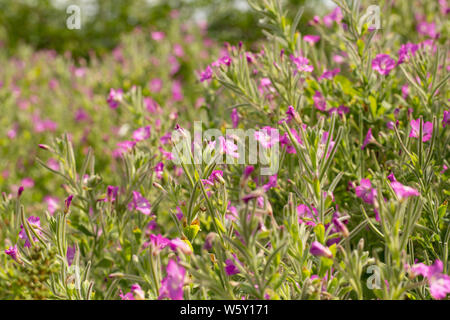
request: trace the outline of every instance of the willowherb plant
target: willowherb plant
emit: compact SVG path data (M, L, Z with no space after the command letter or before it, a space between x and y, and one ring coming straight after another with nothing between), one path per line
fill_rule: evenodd
M142 300L150 299L448 299L450 280L448 263L450 234L448 202L449 114L448 18L446 2L426 2L407 11L403 1L380 2L380 28L373 28L364 20L368 13L360 1L337 1L332 12L309 22L317 34L303 35L297 31L302 18L302 8L292 17L278 0L252 1L248 3L258 14L267 39L255 44L255 50L247 50L244 43L224 46L214 62L198 62L195 81L177 78L177 58L167 60L170 93L157 94L167 88L161 79L152 79L149 91L139 85L147 75L140 71L121 84L116 78L99 109L114 120L103 129L117 131L116 149L93 138L94 144L82 154L69 134L40 145L39 158L53 158L53 163L38 159L42 170L47 169L65 192L65 202L51 198L45 215L37 211L27 217L23 186L13 195L3 194L1 209L2 242L7 247L0 266L0 284L9 283L0 294L3 298L104 299ZM264 166L276 163L277 172L267 175ZM144 45L140 39L124 41L130 47ZM175 46L172 57L183 58L182 47ZM246 135L229 134L228 128L245 131ZM168 54L162 43L156 49L158 55ZM250 163L258 151L259 163Z

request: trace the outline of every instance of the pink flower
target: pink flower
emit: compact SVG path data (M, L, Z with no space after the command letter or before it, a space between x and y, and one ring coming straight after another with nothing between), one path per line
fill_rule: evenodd
M129 204L129 208L135 209L139 211L145 215L150 215L151 211L151 206L147 199L140 194L142 193L135 191L133 191L133 199L131 203Z
M423 133L422 141L425 142L431 139L433 130L433 124L430 122L425 122L422 129ZM410 124L411 126L411 130L409 136L410 137L419 138L420 132L420 119L415 119L417 120L411 120Z
M212 79L213 73L212 68L209 66L207 66L205 70L201 72L200 77L200 82L203 82L207 80Z
M51 216L52 215L53 215L58 208L59 210L59 199L55 197L50 196L46 196L42 199L47 203L47 209Z
M372 187L371 182L369 179L361 179L360 184L360 185L355 188L355 190L356 196L360 198L365 202L369 204L373 204L377 193L375 188L374 190Z
M234 108L231 113L231 117L233 128L236 128L238 126L239 122L239 116L238 112L236 108Z
M107 102L112 109L116 109L123 98L123 91L122 89L118 89L116 90L112 88L111 87L109 94L107 101Z
M141 141L145 140L149 138L151 134L151 126L145 126L134 131L133 134L133 139L136 141Z
M128 140L121 142L117 143L118 148L113 151L113 156L117 157L123 155L123 154L128 152L131 151L136 144L136 142L134 141L129 141Z
M334 78L340 71L340 68L336 68L332 70L325 70L324 73L317 79L320 81L324 79L328 79L330 80Z
M396 64L395 60L390 57L389 55L385 54L378 54L372 62L372 69L383 75L387 75L389 74L391 70L395 68Z
M316 241L314 241L311 245L310 249L310 253L315 256L325 257L328 258L332 258L333 256L333 255L329 248Z
M397 64L401 64L405 61L409 60L413 56L419 48L420 47L416 44L415 44L408 42L408 43L401 45L401 47L398 53L399 56Z
M242 261L241 263L237 258L235 254L233 254L232 257L232 259L226 259L225 262L225 271L228 276L231 276L239 273L240 272L238 267L235 265L238 263L242 265Z
M402 93L402 96L405 100L409 95L409 91L410 93L409 87L406 83L405 85L403 85L401 89Z
M279 142L279 135L278 130L269 126L265 126L260 130L255 132L254 135L255 140L259 141L260 145L264 148L270 148L274 145Z
M185 269L172 260L170 260L166 269L167 276L162 280L158 299L162 299L167 298L174 300L183 300L183 288L185 275L186 273Z
M407 186L404 185L397 181L393 181L392 183L391 181L391 186L399 199L401 200L411 196L419 196L420 194L417 190L411 187Z
M298 216L298 222L301 224L305 224L309 226L315 226L316 224L317 211L316 208L312 207L313 212L314 214L311 213L311 211L308 206L304 204L300 204L296 208Z
M272 188L275 188L277 185L277 174L270 176L269 179L268 183L262 186L262 187L266 192Z
M375 141L375 140L372 134L372 130L370 127L369 129L364 140L364 142L362 146L361 147L362 150L370 143L374 141Z
M71 266L73 262L76 251L76 246L74 245L70 246L68 246L67 249L66 257L67 259L68 265Z
M305 35L303 38L304 41L312 45L316 43L320 40L320 36L318 35Z
M5 253L10 256L13 260L18 261L18 257L19 253L17 247L17 245L15 245L5 250Z
M165 37L165 33L163 32L157 31L155 31L151 33L151 36L153 40L158 41L163 40Z
M433 298L437 299L441 299L445 298L450 291L450 277L447 275L442 273L443 269L443 264L440 260L436 260L433 265L427 267L424 263L415 264L409 269L413 276L420 275L427 278L430 288L430 292Z
M40 217L30 216L27 220L30 226L30 227L34 229L39 236L43 233L39 230L41 229L40 221ZM21 239L25 239L25 242L24 247L31 247L31 243L23 226L23 225L20 226L21 230L18 237ZM37 238L33 236L33 241L36 242Z
M131 291L128 293L124 295L121 289L119 292L120 292L119 296L120 296L122 300L144 300L145 298L145 294L143 290L141 288L139 284L133 284L131 287Z
M298 72L312 72L314 69L315 68L311 65L309 65L309 60L305 57L300 56L298 57L293 56L295 55L290 55L290 57L291 61L295 64L296 68L295 72L293 73L295 74Z
M340 8L341 7L336 7L331 13L323 17L323 21L324 23L327 27L331 27L333 23L334 22L336 22L338 24L340 23L343 18L342 12Z
M445 128L447 124L448 126L450 123L450 110L445 110L443 114L443 118L442 123L443 128Z
M325 111L327 107L326 106L326 101L324 97L323 96L320 91L316 91L313 97L314 104L317 109L321 111Z
M162 88L162 84L163 84L162 80L159 78L155 78L150 81L149 86L150 91L154 93L159 93Z
M417 24L417 32L422 35L427 36L428 36L431 38L438 38L439 34L436 30L436 26L435 22L429 23L425 22L427 21L423 21Z
M231 139L226 139L222 136L218 137L219 144L217 147L217 151L221 153L222 154L226 154L231 156L234 158L239 158L239 153L237 152L238 148ZM209 144L210 147L215 148L216 148L216 141L211 141Z

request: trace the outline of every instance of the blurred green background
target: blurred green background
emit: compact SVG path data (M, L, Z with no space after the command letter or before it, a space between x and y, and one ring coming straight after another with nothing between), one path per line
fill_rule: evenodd
M249 7L246 0L0 0L0 38L2 50L6 50L8 54L13 55L21 43L26 43L37 49L52 49L61 53L70 51L74 57L87 57L91 50L100 55L114 48L120 39L121 34L129 32L138 26L164 31L170 23L172 10L177 11L183 21L190 22L207 22L208 28L208 35L213 39L223 42L235 43L241 40L251 43L263 36L260 29L256 27L259 19ZM305 5L306 10L299 27L301 31L309 33L307 23L314 14L323 14L327 9L324 3L332 1L312 0L285 0L289 16L294 16L299 6ZM82 26L80 30L69 30L66 26L67 13L66 8L73 4L80 6Z

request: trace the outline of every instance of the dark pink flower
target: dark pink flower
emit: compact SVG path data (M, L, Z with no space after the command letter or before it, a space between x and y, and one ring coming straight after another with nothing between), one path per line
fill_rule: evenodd
M395 60L390 57L389 55L385 54L379 54L373 59L372 64L372 69L383 75L387 75L389 74L391 70L395 68L396 64Z
M411 187L407 186L404 185L397 181L393 181L392 183L391 181L391 186L399 199L401 200L408 197L415 196L419 196L420 194L417 190Z
M315 256L325 257L328 258L332 258L333 256L333 255L329 248L316 241L314 241L311 245L310 249L310 253Z
M309 226L316 226L317 212L316 208L312 207L313 214L308 206L304 204L299 204L296 209L298 216L298 222L301 224L305 224Z
M201 72L200 77L200 82L203 82L207 80L212 79L213 73L212 68L209 66L207 66L205 70Z
M317 79L320 81L324 79L328 79L330 80L334 78L340 71L340 68L336 68L332 70L325 70L324 73Z
M325 111L327 108L326 101L321 92L320 91L316 91L313 97L314 104L317 109L321 111Z
M234 108L231 113L231 117L233 128L236 128L238 126L239 122L239 116L238 112L236 108Z
M369 179L361 179L360 184L360 185L355 188L355 190L356 196L360 198L365 202L369 204L373 204L377 193L375 188L374 190L372 187L371 182Z
M375 141L375 140L372 134L372 130L370 127L367 133L363 143L361 147L361 149L363 149L370 143L374 141Z
M50 196L46 196L42 199L47 203L47 209L51 216L52 215L53 215L58 208L59 210L59 199L55 197Z
M40 219L39 217L31 216L27 219L27 220L30 226L30 227L34 229L38 235L42 234L41 230ZM25 241L24 247L28 247L27 248L31 247L31 243L23 226L23 225L20 226L21 230L19 236L20 239L24 239ZM37 238L33 236L33 241L36 242Z
M443 114L443 118L442 123L443 128L445 128L447 124L448 126L450 123L450 110L445 110Z
M158 41L163 40L165 37L165 33L160 31L155 31L151 33L151 36L153 40Z
M311 65L309 65L309 60L305 57L300 56L298 57L293 56L295 55L290 55L290 58L296 67L296 69L294 73L295 74L298 72L312 72L314 69L315 68Z
M143 197L141 193L136 191L133 191L133 199L131 203L130 201L129 207L130 209L134 209L144 214L145 215L150 215L151 213L151 206L147 199Z
M340 7L336 7L331 13L323 17L323 21L325 25L325 26L330 27L332 26L333 22L335 22L339 25L343 18L343 15Z
M312 45L316 43L320 40L320 36L318 35L305 35L303 38L304 41Z
M111 109L116 109L123 98L123 90L121 89L115 89L111 88L109 94L107 101Z
M401 45L401 47L398 52L399 57L398 60L397 64L401 64L406 61L410 59L411 59L419 48L420 47L416 44L415 44L408 42L408 43Z
M159 295L158 299L162 299L167 298L174 300L183 300L183 289L185 274L186 272L184 268L172 260L170 260L166 269L167 275L162 281L159 291Z
M18 261L18 257L19 253L17 247L17 245L15 245L5 250L5 253L10 256L13 260Z
M436 260L433 265L429 266L422 263L416 264L411 267L409 271L413 276L420 275L427 278L430 288L430 292L433 298L438 299L444 299L450 291L450 277L443 273L443 264L440 260Z
M260 130L255 132L254 135L255 140L258 141L263 148L270 148L274 145L279 142L279 135L278 130L269 126L265 126Z
M151 134L151 126L148 125L148 126L143 127L138 129L133 132L133 139L136 141L141 141L145 140L149 138Z
M425 122L422 129L423 133L422 141L425 142L431 139L433 130L433 124L430 122ZM415 120L413 118L410 123L411 127L411 131L410 132L409 137L419 138L420 132L420 118Z

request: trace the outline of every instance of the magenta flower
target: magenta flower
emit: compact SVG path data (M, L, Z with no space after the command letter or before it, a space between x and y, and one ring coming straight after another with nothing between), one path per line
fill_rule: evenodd
M355 190L356 196L360 198L365 202L369 204L373 204L376 196L376 189L372 189L371 181L368 179L361 179L360 184L360 185L355 188Z
M370 143L374 141L375 141L375 140L372 134L372 130L370 127L367 133L362 146L361 147L362 150Z
M410 92L409 87L406 83L405 85L403 85L401 89L402 93L402 96L405 100L408 97Z
M312 45L316 43L320 40L320 36L318 35L305 35L303 38L304 41Z
M200 82L203 82L207 80L212 79L213 73L212 68L209 66L207 66L205 70L201 72L200 77Z
M164 164L163 162L159 162L155 167L154 170L157 178L160 179L162 178L162 176L164 168Z
M295 74L298 72L312 72L314 69L315 68L311 65L309 65L309 60L305 57L300 56L298 57L293 56L295 55L290 55L290 57L291 61L295 64L296 68L295 72L293 73Z
M438 38L439 34L436 29L436 25L435 22L429 23L425 22L427 21L423 21L417 24L417 32L422 35L427 36L434 39L434 38Z
M443 118L442 123L443 128L445 128L447 124L448 126L450 123L450 110L445 110L443 114Z
M393 173L391 172L387 177L390 182L394 182L397 181Z
M234 128L236 128L238 126L239 122L239 116L238 112L236 108L234 108L231 113L231 119L233 127Z
M71 266L73 262L76 251L76 246L74 245L70 246L68 246L67 249L66 257L67 259L68 265Z
M127 140L122 142L117 143L118 149L117 147L114 151L113 149L113 156L115 157L119 157L123 155L125 153L129 152L133 149L136 144L136 142L135 141L131 141Z
M233 254L233 259L226 259L225 262L225 271L228 276L231 276L239 273L240 272L238 267L237 267L235 263L241 263L237 258L235 254Z
M391 182L391 186L399 199L401 200L412 196L419 196L420 194L417 190L411 187L407 186L404 185L397 181L393 181L395 182Z
M333 256L333 255L329 248L316 241L314 241L311 245L310 249L310 253L315 256L317 256L329 258L331 259Z
M272 188L275 188L277 185L277 174L270 176L269 179L268 183L262 186L262 187L266 192Z
M316 91L313 97L314 104L317 109L321 111L325 111L327 107L326 106L326 101L321 92L320 91Z
M107 101L107 102L112 109L116 109L123 98L123 91L122 89L118 89L116 90L112 88L111 87L109 94Z
M43 199L47 204L47 209L51 216L52 215L53 215L58 208L59 210L59 199L56 197L49 196L45 196Z
M322 158L324 156L325 152L326 144L328 139L329 133L326 131L322 133L322 135L321 140L318 147L318 152L317 154L318 158ZM335 140L334 142L332 138L330 138L330 143L329 141L328 149L326 152L326 158L328 158L335 144Z
M416 44L415 44L408 42L408 43L401 45L401 47L398 52L399 57L398 60L397 64L401 64L406 61L410 59L411 59L419 48L420 47Z
M149 86L150 91L155 93L159 93L162 88L163 82L160 78L155 78L150 81Z
M270 148L274 145L279 142L279 135L278 130L269 126L265 126L260 130L255 132L254 135L255 140L257 140L263 148Z
M391 70L395 68L396 64L395 60L390 57L389 55L385 54L378 54L372 62L372 69L383 75L387 75L389 74Z
M222 154L226 154L231 156L234 158L239 158L239 153L237 152L238 148L231 139L226 139L222 136L219 136L218 139L219 143L216 148L216 141L213 141L209 142L209 146L218 150L215 150L219 152Z
M424 263L415 264L409 269L413 276L420 275L427 278L430 288L430 292L433 298L437 299L441 299L445 298L450 291L450 277L447 275L442 273L443 269L443 264L440 260L436 260L433 265L427 267Z
M143 127L138 129L133 132L133 139L136 141L141 141L145 140L149 138L151 134L151 126L148 125L148 126Z
M167 298L174 300L183 300L183 288L185 276L186 272L184 268L172 260L170 260L166 269L167 275L161 282L161 286L159 290L159 295L158 299L162 299Z
M334 78L340 71L340 68L336 68L332 70L325 70L324 73L317 79L320 81L324 79L328 79L330 80Z
M169 245L172 251L177 252L177 249L181 249L180 250L183 254L188 255L192 254L192 250L190 246L184 241L178 238L174 238L176 239L170 240Z
M41 229L40 221L40 217L30 216L27 220L30 226L30 227L34 229L39 236L43 233L39 230ZM20 226L21 230L19 236L20 239L24 239L25 241L24 247L28 247L27 248L31 247L31 243L23 226L23 225ZM36 237L32 236L34 241L35 243L38 239Z
M15 245L5 250L5 253L10 256L13 260L18 261L18 257L19 253L17 247L17 245Z
M152 234L150 234L150 243L149 243L143 246L147 247L149 245L153 246L152 247L152 252L154 255L158 255L160 252L162 250L171 244L169 239L164 237L160 234L156 235Z
M433 130L433 124L430 122L425 122L422 129L423 133L422 141L425 142L431 139ZM415 119L417 120L411 120L410 124L411 126L411 130L409 136L410 137L419 138L420 132L420 119Z
M163 40L165 37L165 33L160 31L155 31L151 33L151 36L153 40L158 41Z
M323 21L325 25L325 26L330 27L332 26L333 22L335 22L338 24L342 21L343 17L343 15L340 7L336 7L331 13L323 17Z
M131 203L130 201L129 208L130 209L134 209L144 214L145 215L150 215L151 211L151 206L147 199L140 194L142 193L135 191L133 191L133 199Z
M305 224L309 226L315 226L316 224L317 212L316 208L312 207L312 209L314 214L311 213L311 211L308 206L304 204L299 204L296 209L298 216L298 222L301 224Z

